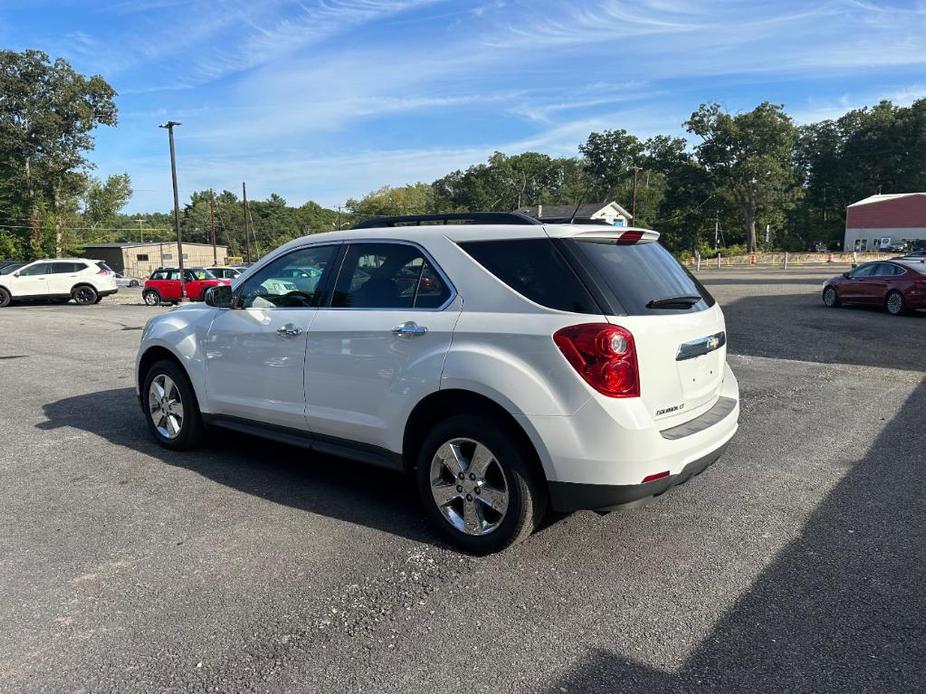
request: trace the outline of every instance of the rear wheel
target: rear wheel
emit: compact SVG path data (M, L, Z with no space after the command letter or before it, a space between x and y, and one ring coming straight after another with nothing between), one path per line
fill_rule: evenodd
M828 307L838 307L840 304L837 292L836 292L835 288L829 286L824 289L822 297L824 304Z
M902 315L907 311L906 302L902 294L898 291L894 290L887 295L886 304L886 308L889 313L893 315Z
M156 290L150 289L145 289L142 295L144 303L149 306L158 306L161 302L161 298L159 294Z
M147 373L142 391L147 422L154 437L161 445L171 449L180 450L193 447L201 441L203 434L203 425L195 394L188 378L182 368L173 361L164 360L155 363Z
M96 303L99 297L97 291L92 286L86 285L81 285L72 289L72 297L77 304L82 305L90 305Z
M0 286L0 308L8 306L11 302L11 296L8 290Z
M486 418L470 415L458 415L439 423L425 439L418 460L418 482L421 499L433 524L454 545L477 554L486 554L501 550L528 537L541 521L546 504L544 489L531 464L530 455L506 430Z

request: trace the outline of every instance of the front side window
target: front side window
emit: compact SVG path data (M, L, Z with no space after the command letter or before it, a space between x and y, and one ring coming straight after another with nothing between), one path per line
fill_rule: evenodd
M52 270L52 263L38 263L23 269L20 273L21 276L36 276L40 275L51 274Z
M295 251L276 259L248 279L237 291L238 305L242 308L303 308L316 307L326 300L323 281L334 260L339 247L335 245L325 245L306 248Z
M863 265L857 268L850 273L850 277L854 279L859 278L872 276L875 272L877 264L875 263L871 263L869 264Z
M439 308L451 297L450 289L422 252L415 246L396 243L356 243L350 245L343 261L335 289L332 307L378 309Z

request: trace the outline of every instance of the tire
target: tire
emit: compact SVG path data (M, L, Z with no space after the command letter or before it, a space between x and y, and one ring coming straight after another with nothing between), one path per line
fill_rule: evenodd
M153 289L147 289L143 291L142 296L144 303L149 306L158 306L162 301L161 297L157 291Z
M834 287L828 286L823 289L822 297L824 304L828 307L832 308L840 306L840 301L837 293Z
M532 464L533 451L529 451L506 430L487 418L474 415L458 415L440 422L426 437L419 454L417 474L420 498L434 527L452 544L474 554L490 554L526 539L541 522L546 506L545 489ZM467 474L466 470L478 465L485 460L483 469ZM447 501L439 504L438 498Z
M131 280L128 286L131 288L136 288L140 286L140 283L136 280Z
M97 302L98 294L96 290L91 285L79 285L72 290L72 297L76 304L84 306L91 305Z
M184 370L175 362L167 360L161 360L152 365L145 377L142 390L143 408L149 429L157 442L168 449L177 450L184 450L194 447L202 441L204 429L197 400L191 384Z
M9 306L11 302L11 293L6 289L0 286L0 308L3 308Z
M885 306L887 311L892 315L904 315L907 311L907 305L902 293L896 290L893 290L887 294Z

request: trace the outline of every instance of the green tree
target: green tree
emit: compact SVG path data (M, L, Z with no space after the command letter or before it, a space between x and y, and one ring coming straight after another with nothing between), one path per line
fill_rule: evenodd
M394 187L386 186L371 193L358 200L350 199L346 202L346 206L350 213L361 219L377 216L390 215L427 214L435 211L435 197L433 187L425 183L416 183L409 185Z
M698 159L718 191L731 199L740 213L749 251L755 251L757 246L756 222L760 213L764 213L768 223L783 223L782 210L795 202L797 174L793 156L798 130L784 112L782 106L764 102L752 111L735 115L726 114L718 104L702 104L686 123L687 130L702 139L695 149Z
M51 215L53 221L55 254L61 255L63 234L62 217L69 201L83 186L85 172L93 166L84 155L94 147L92 132L99 125L116 125L117 114L112 87L100 76L86 77L76 72L67 61L59 58L52 62L46 53L34 50L20 52L0 51L0 173L4 181L3 190L11 209L30 221L31 239L28 245L34 255L44 247L44 232L40 218L43 213Z

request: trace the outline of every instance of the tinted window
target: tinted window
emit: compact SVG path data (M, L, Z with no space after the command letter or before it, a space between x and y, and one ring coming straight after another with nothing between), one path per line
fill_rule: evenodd
M450 296L450 289L417 247L404 244L370 244L351 244L344 258L335 290L332 306L346 308L438 308L445 303Z
M85 269L86 265L82 263L68 262L56 262L52 264L52 271L54 274L75 273Z
M26 263L13 263L0 269L0 275L10 274L18 270L23 267Z
M326 271L332 263L339 247L331 245L306 248L292 252L275 260L248 279L238 290L239 305L244 308L296 308L317 306L325 300L322 281Z
M651 242L623 245L611 240L604 241L567 239L564 243L606 296L612 313L622 312L628 315L660 315L691 312L706 309L715 303L714 299L700 283L659 243ZM686 300L681 303L672 303L672 299Z
M564 311L601 315L601 310L566 260L550 239L538 238L534 239L468 242L460 244L463 249L485 268L511 288L523 296L546 307Z
M21 276L33 276L38 275L51 274L52 263L38 263L28 267L21 271Z
M871 263L869 264L863 265L850 272L850 277L853 278L867 277L872 276L875 272L877 263Z

